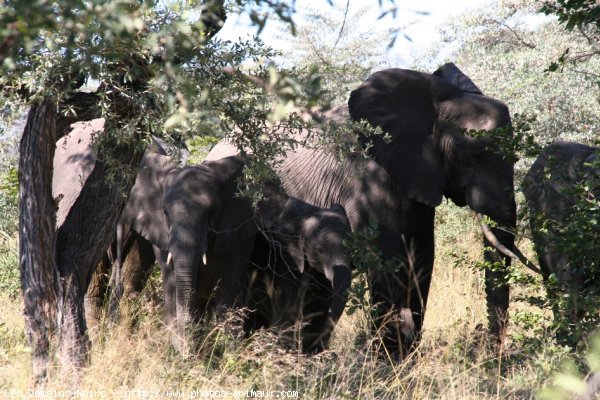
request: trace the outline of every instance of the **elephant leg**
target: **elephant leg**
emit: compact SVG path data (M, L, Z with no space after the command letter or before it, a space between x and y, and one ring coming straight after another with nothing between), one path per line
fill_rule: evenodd
M508 319L509 295L509 288L507 280L507 268L510 264L510 259L502 255L496 250L492 246L485 238L484 241L484 260L495 268L486 268L485 273L485 281L486 285L485 290L487 303L488 321L491 333L496 339L499 345L504 341ZM492 228L493 232L503 245L509 248L513 248L514 235L503 230Z
M109 316L115 321L118 317L122 298L124 297L129 300L136 298L139 293L143 290L150 275L156 259L154 253L152 244L145 239L135 231L128 229L123 231L121 251L119 248L118 241L114 242L111 251L113 255L113 269L110 280L111 295L109 301Z
M136 232L131 230L130 237L125 247L124 258L122 266L123 294L126 298L135 298L144 288L152 272L152 267L157 259L152 244Z
M424 320L434 262L434 225L435 209L431 207L415 204L409 218L408 225L413 229L406 229L398 247L402 250L403 255L400 260L397 272L369 271L369 276L372 288L372 304L376 306L374 327L382 338L383 344L387 352L395 358L402 359L410 353L419 340Z
M93 275L84 300L85 314L87 325L90 330L94 330L98 326L106 299L108 292L108 284L111 266L108 254L105 254L99 262Z
M268 294L269 288L269 284L267 275L260 266L252 265L250 268L244 305L249 309L244 317L244 323L243 328L246 336L250 336L255 330L266 328L270 326L272 313Z
M174 332L176 320L176 280L172 262L167 264L168 252L160 250L157 246L153 246L154 253L161 269L161 273L163 282L165 317L165 325Z

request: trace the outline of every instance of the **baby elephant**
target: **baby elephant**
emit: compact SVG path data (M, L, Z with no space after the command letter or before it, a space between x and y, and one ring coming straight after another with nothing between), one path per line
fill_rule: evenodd
M600 149L572 142L557 142L546 147L531 167L523 182L523 190L530 212L530 225L544 280L548 284L551 274L555 274L557 285L548 286L548 290L557 289L563 305L554 305L555 320L560 318L568 324L559 324L557 336L562 343L576 345L579 340L578 327L585 313L584 299L580 296L594 285L599 271L592 270L589 266L600 264L600 227L597 221L597 209L600 196Z
M337 204L329 208L320 208L291 197L269 194L267 200L259 204L256 214L260 232L256 240L252 257L247 304L253 311L246 321L245 326L247 333L262 327L277 325L300 334L303 351L307 353L319 352L327 346L332 329L342 314L351 280L351 264L343 242L351 232L350 224L344 209ZM299 324L303 327L299 331L293 328Z

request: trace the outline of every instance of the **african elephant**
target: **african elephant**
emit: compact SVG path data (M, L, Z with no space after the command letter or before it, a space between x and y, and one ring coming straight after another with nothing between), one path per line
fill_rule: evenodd
M574 332L575 326L583 317L586 308L580 294L596 285L598 269L590 270L590 266L597 265L600 261L600 236L597 223L593 222L597 211L589 208L593 203L597 204L600 194L600 149L573 142L556 142L543 149L523 180L522 187L530 213L530 225L544 280L547 284L552 273L556 275L558 295L570 303L565 309L554 306L555 319L566 312L566 320L572 325L558 330L557 337L563 343L576 345L579 338ZM587 187L589 191L582 191L581 187ZM577 247L573 248L574 240L577 240Z
M461 207L467 205L478 214L487 216L505 229L485 227L485 260L510 262L509 258L487 247L492 243L511 256L523 256L514 246L514 237L510 230L515 227L516 217L513 183L513 161L497 150L499 141L512 135L510 115L507 106L498 100L486 96L452 63L442 66L432 74L402 69L389 69L374 73L358 88L351 93L348 104L333 110L326 117L339 120L367 121L371 126L380 128L388 135L372 135L358 130L347 135L357 135L372 158L366 161L359 154L349 154L341 163L334 148L316 149L312 146L299 146L282 160L277 173L287 194L320 207L329 207L338 202L346 211L353 231L366 230L374 220L379 231L376 243L384 262L396 265L396 272L385 272L374 268L369 270L372 303L378 307L376 323L385 327L383 343L388 350L399 358L408 352L420 335L434 262L434 221L435 209L445 196ZM486 270L486 290L491 331L502 339L507 315L509 290L504 281L505 272ZM208 159L219 158L238 151L222 141L209 154ZM474 130L494 133L471 134Z
M204 311L219 305L230 307L248 305L253 308L255 301L245 298L249 263L260 266L262 275L278 276L272 282L283 294L270 298L267 306L262 300L262 305L271 310L278 309L280 313L253 314L249 319L261 319L266 327L283 321L294 323L307 312L308 327L302 332L308 351L327 340L331 325L338 320L343 310L344 296L350 282L350 267L342 242L350 231L349 223L343 209L338 206L331 209L321 209L292 198L280 195L275 184L266 185L263 189L267 197L253 210L249 198L236 196L237 181L245 163L240 157L230 157L158 173L165 162L160 155L153 155L154 163L144 162L152 167L139 172L120 220L155 245L157 256L163 272L167 325L176 324L179 334ZM325 283L318 296L311 297L310 305L303 308L296 304L301 291L312 289L301 278L313 274L313 270L325 277ZM270 264L263 254L278 254L277 263ZM260 251L252 245L257 234L264 246ZM259 327L256 323L248 323L248 330ZM257 290L252 289L249 296L256 296ZM310 273L302 274L306 268Z
M237 180L245 164L236 156L155 173L161 168L151 168L139 174L120 219L154 245L163 275L167 326L175 327L182 336L185 331L204 309L218 305L232 306L240 304L243 296L246 268L252 249L255 230L250 205L245 199L235 196L237 189ZM157 154L156 161L159 166L165 163Z
M245 304L251 311L245 322L245 331L250 332L258 328L276 325L289 328L299 323L303 324L300 334L303 351L307 353L318 352L326 348L331 331L343 312L347 291L351 282L351 271L350 262L344 242L352 231L344 209L338 205L328 208L316 207L300 200L271 194L265 201L260 202L255 212L259 232L252 255L248 294Z

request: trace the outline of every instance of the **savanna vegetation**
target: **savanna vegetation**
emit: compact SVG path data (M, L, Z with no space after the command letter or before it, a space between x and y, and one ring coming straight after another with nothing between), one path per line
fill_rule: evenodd
M193 356L183 358L172 348L164 326L160 272L156 268L146 287L117 324L105 319L90 332L91 346L65 348L56 338L81 335L76 318L56 318L57 303L76 316L75 300L64 287L67 278L89 273L110 241L110 230L97 227L118 218L118 207L99 207L83 228L75 221L63 231L54 232L53 198L47 195L54 143L71 122L103 116L107 121L102 162L105 179L120 190L89 192L102 199L123 195L132 184L133 170L152 134L176 145L187 144L193 162L200 162L210 146L225 134L238 128L237 144L252 149L258 162L245 173L248 181L264 179L266 169L293 144L277 132L312 128L297 114L341 103L371 72L384 67L404 67L431 72L445 61L453 61L486 93L510 106L516 140L508 144L518 157L515 172L519 219L518 242L535 259L526 222L527 212L519 184L541 146L561 138L600 146L600 8L595 1L502 1L473 10L440 26L442 38L409 65L396 65L385 49L392 39L403 40L402 31L378 32L358 29L359 24L376 24L366 9L393 10L394 1L349 2L324 2L301 19L295 18L293 2L270 0L218 2L37 0L4 2L0 7L0 87L3 92L0 149L0 391L7 398L34 387L45 389L48 397L68 388L104 392L108 398L170 397L164 390L181 391L187 397L193 393L234 398L233 391L286 391L301 398L399 399L571 398L585 387L584 377L600 368L600 341L593 339L597 320L582 321L576 332L581 340L575 349L556 343L554 332L563 321L552 319L551 307L562 299L548 297L539 277L518 264L511 266L511 301L508 337L500 350L487 341L484 285L480 230L473 214L446 201L437 209L435 267L422 340L414 352L400 363L372 351L381 338L373 332L364 279L356 277L349 309L335 329L330 349L312 357L279 346L277 330L260 332L247 341L238 327L240 316L233 312L223 320L198 327L202 338ZM259 37L238 42L221 41L215 34L225 18L234 18L235 13L249 16L258 35L266 21L280 20L292 45L286 54L272 50ZM581 209L587 214L572 221L592 233L592 245L579 245L575 234L570 248L582 263L595 263L600 246L597 197L594 204ZM36 237L58 245L51 251L23 234L23 226L42 227ZM14 123L27 106L41 122L23 132L24 122ZM79 236L94 244L85 248L64 238ZM82 258L71 265L63 261L66 254L80 254ZM23 209L24 200L36 200L38 209ZM83 285L73 296L83 296Z

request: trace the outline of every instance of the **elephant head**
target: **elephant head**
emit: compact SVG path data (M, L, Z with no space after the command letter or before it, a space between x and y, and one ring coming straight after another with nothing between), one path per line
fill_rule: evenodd
M235 178L240 175L244 164L238 157L230 157L197 165L178 168L167 156L154 153L146 153L143 163L144 167L139 173L121 218L121 222L129 225L164 253L168 252L170 256L166 261L175 272L175 300L165 298L165 303L173 303L176 314L177 325L181 330L189 323L195 310L194 294L197 286L199 269L204 265L207 251L209 231L214 230L225 232L219 241L222 252L226 252L231 245L227 239L227 233L235 229L235 221L228 217L225 209L235 194ZM167 323L169 323L169 309L167 309ZM165 293L169 292L165 286Z
M262 229L271 242L281 244L283 253L290 257L283 257L284 267L294 269L291 275L300 277L295 288L289 288L286 293L282 293L284 300L280 301L292 307L294 313L299 312L306 324L302 333L303 351L308 352L320 351L325 345L334 326L341 316L345 303L347 290L351 282L351 263L344 242L350 235L351 227L344 208L336 204L329 208L321 208L292 197L287 198L282 207L273 206L272 201L278 197L273 195L265 204L260 205L257 212L261 218ZM321 282L319 277L315 277L315 272L326 280ZM299 315L293 315L293 320L297 319ZM280 271L282 275L290 271Z
M349 104L349 110L353 120L367 120L372 126L381 128L392 137L389 142L377 134L366 138L373 141L372 154L376 161L388 171L402 196L433 207L439 205L444 195L450 198L459 206L469 205L474 211L487 215L497 222L511 226L515 225L515 209L513 185L513 163L497 150L496 141L491 137L469 135L468 130L487 131L502 128L501 134L511 135L511 122L507 106L495 99L484 96L470 80L455 67L444 66L433 75L410 70L392 69L381 71L371 75L364 84L351 93ZM447 77L466 87L466 91L445 79ZM450 68L455 73L448 77Z
M173 170L166 178L162 199L162 211L165 218L167 237L161 248L169 251L175 273L176 287L176 301L177 323L180 328L186 326L191 319L196 308L195 299L196 295L195 291L198 284L199 269L206 267L206 255L209 249L209 232L219 232L213 244L217 252L227 252L234 244L229 242L228 235L237 229L242 221L232 219L231 215L238 215L239 210L229 209L228 202L234 197L237 177L241 174L244 164L238 157L229 157L220 160L207 162L196 166L190 166Z

